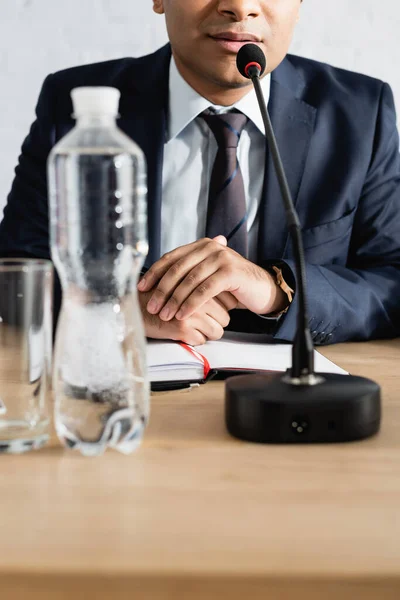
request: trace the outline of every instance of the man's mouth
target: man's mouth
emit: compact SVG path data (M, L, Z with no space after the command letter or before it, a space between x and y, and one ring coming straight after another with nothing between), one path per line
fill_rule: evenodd
M210 35L210 36L218 45L227 50L236 53L239 51L242 46L248 43L253 43L257 44L261 43L261 39L254 34L248 33L235 33L226 31L228 32L220 32L216 34Z

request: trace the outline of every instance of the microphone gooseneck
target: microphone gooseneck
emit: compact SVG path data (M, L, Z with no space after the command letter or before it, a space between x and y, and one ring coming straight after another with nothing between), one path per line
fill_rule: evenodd
M379 431L381 418L380 388L375 382L365 378L348 375L325 373L314 373L314 351L308 321L306 297L306 273L304 252L299 219L295 210L259 79L266 67L266 60L261 48L253 44L245 44L238 53L237 64L240 73L253 82L264 122L267 140L279 183L285 209L287 222L291 238L296 267L297 283L296 295L298 303L297 328L292 351L292 367L286 374L266 373L230 377L225 383L225 423L230 434L243 440L261 443L328 443L358 440L374 435Z
M260 47L250 43L243 46L237 54L237 67L242 76L252 80L260 107L269 148L273 160L281 191L285 209L287 222L295 259L297 280L296 291L298 302L297 329L292 352L292 366L290 378L292 383L307 382L314 385L317 381L314 375L314 362L313 345L309 326L305 285L306 277L304 252L299 219L294 206L274 133L268 111L262 91L259 78L266 68L266 58ZM253 66L258 63L259 68Z

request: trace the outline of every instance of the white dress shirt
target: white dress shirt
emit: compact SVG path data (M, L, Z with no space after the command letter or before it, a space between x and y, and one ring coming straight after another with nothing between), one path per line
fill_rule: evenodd
M256 261L259 223L259 208L264 180L265 162L265 131L254 89L232 107L220 107L213 105L189 86L179 73L175 62L172 57L170 69L168 128L164 151L161 245L161 254L194 241L205 236L207 209L210 179L217 150L217 144L213 133L204 120L198 117L203 111L210 107L219 112L225 112L233 108L239 110L247 116L249 120L241 135L238 150L238 157L243 177L248 213L249 260ZM262 87L267 103L270 95L270 74L262 79Z

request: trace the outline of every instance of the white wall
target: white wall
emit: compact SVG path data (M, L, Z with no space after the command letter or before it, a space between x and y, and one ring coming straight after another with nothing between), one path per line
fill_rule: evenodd
M124 56L139 56L155 49L167 41L163 18L153 14L150 0L0 0L0 210L4 204L13 176L13 171L22 142L34 117L34 108L43 79L48 73L70 66ZM394 0L304 0L301 19L290 51L384 79L392 85L400 113L400 3Z

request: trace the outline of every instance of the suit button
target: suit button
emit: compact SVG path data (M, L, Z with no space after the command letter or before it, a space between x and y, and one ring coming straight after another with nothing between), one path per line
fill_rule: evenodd
M325 339L325 332L320 332L315 336L314 340L316 344L320 344L321 345L324 343Z

